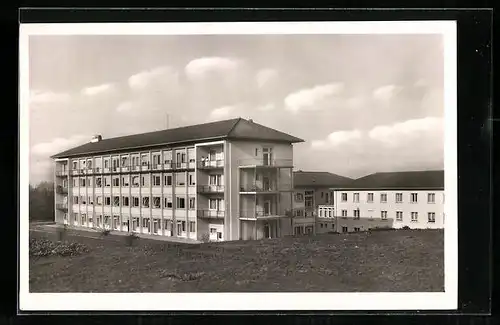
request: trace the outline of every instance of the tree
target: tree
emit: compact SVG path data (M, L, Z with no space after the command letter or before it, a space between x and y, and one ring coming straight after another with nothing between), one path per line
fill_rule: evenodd
M41 182L35 187L29 185L29 217L30 221L36 220L41 221L54 221L54 184L50 182Z

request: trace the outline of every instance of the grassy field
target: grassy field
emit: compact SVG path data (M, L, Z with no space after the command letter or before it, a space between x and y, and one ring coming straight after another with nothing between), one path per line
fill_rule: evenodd
M443 257L444 245L442 230L399 230L395 231L378 231L370 233L328 234L311 237L294 237L257 241L243 241L203 244L180 244L142 239L137 239L132 247L125 246L124 237L110 235L102 238L90 238L69 234L65 240L87 245L90 251L81 255L67 257L55 256L30 258L30 292L37 292L279 292L321 291L325 292L382 291L401 292L444 291ZM31 238L48 238L56 242L56 233L30 232ZM88 234L97 237L99 233Z

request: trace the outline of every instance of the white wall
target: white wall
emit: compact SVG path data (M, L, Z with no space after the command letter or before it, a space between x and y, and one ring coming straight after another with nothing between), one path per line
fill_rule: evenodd
M335 212L338 219L338 228L341 229L341 222L353 226L366 228L384 225L384 223L381 219L381 211L387 211L387 220L385 224L389 224L393 228L400 228L407 226L413 229L440 228L444 227L443 217L444 209L444 190L371 190L367 191L347 190L337 190L334 192L335 200ZM353 210L360 208L360 220L351 220L354 215ZM428 222L428 212L435 212L435 223ZM428 203L428 193L435 193L435 203ZM410 201L411 197L411 193L417 193L418 203L413 203ZM396 193L402 193L403 199L401 203L396 203ZM403 220L398 222L396 215L397 211L403 211ZM418 212L418 221L411 221L411 212ZM359 193L359 203L353 202L353 193ZM373 193L374 197L372 202L367 202L367 193ZM383 203L380 198L382 193L387 194L387 202ZM341 219L342 210L347 210L347 219ZM342 193L347 193L347 202L342 201Z

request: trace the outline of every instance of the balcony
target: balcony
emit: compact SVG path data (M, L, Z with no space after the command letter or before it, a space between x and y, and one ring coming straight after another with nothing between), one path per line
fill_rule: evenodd
M68 209L67 204L59 203L56 204L56 209L64 211L67 211Z
M56 171L56 176L68 176L69 173L68 170L65 170L61 171Z
M225 211L219 210L214 210L205 209L201 210L197 210L197 215L199 218L216 219L224 219L225 215Z
M197 168L200 169L210 169L223 168L224 166L224 160L222 159L218 159L220 160L199 160L197 164Z
M266 185L258 184L245 184L241 186L240 187L240 192L245 193L268 193L281 192L285 192L293 190L292 185L290 184L281 184L278 186L275 184Z
M243 210L245 211L240 211L239 218L242 219L271 219L282 218L293 217L293 210L285 210L280 213L278 212L273 211L257 210Z
M223 193L224 191L224 186L222 185L198 185L197 187L197 191L200 193Z
M61 194L67 194L68 192L68 188L66 187L64 187L60 185L59 184L56 188L56 193Z
M237 165L241 168L267 167L270 168L280 167L287 168L292 168L293 166L293 159L269 159L249 158L247 159L241 159L237 161Z

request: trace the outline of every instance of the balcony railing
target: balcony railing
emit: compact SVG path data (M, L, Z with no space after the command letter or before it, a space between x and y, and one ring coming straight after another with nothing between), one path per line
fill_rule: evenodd
M197 187L197 191L201 193L220 193L224 192L224 186L222 185L198 185Z
M222 159L218 159L220 160L199 160L197 164L197 168L202 169L224 168L224 160Z
M249 158L247 159L241 159L237 161L238 166L261 167L293 167L293 159L265 159L253 158Z
M223 219L225 216L225 211L218 210L200 209L201 210L197 210L197 216L201 218L218 219Z
M265 186L261 184L246 184L241 186L240 187L240 192L271 192L284 191L288 191L292 190L292 188L291 184L281 184L278 186L275 184L267 185Z
M56 209L66 211L68 210L67 204L59 203L56 204Z
M278 218L293 217L293 212L290 208L289 210L279 211L281 212L275 211L253 210L246 210L240 211L240 218L251 219L256 219L263 218L261 219L270 218Z
M56 171L56 176L68 176L69 172L68 174L68 170L63 170L65 171Z
M67 194L68 192L68 188L66 187L60 186L60 185L56 187L56 192L59 194Z

